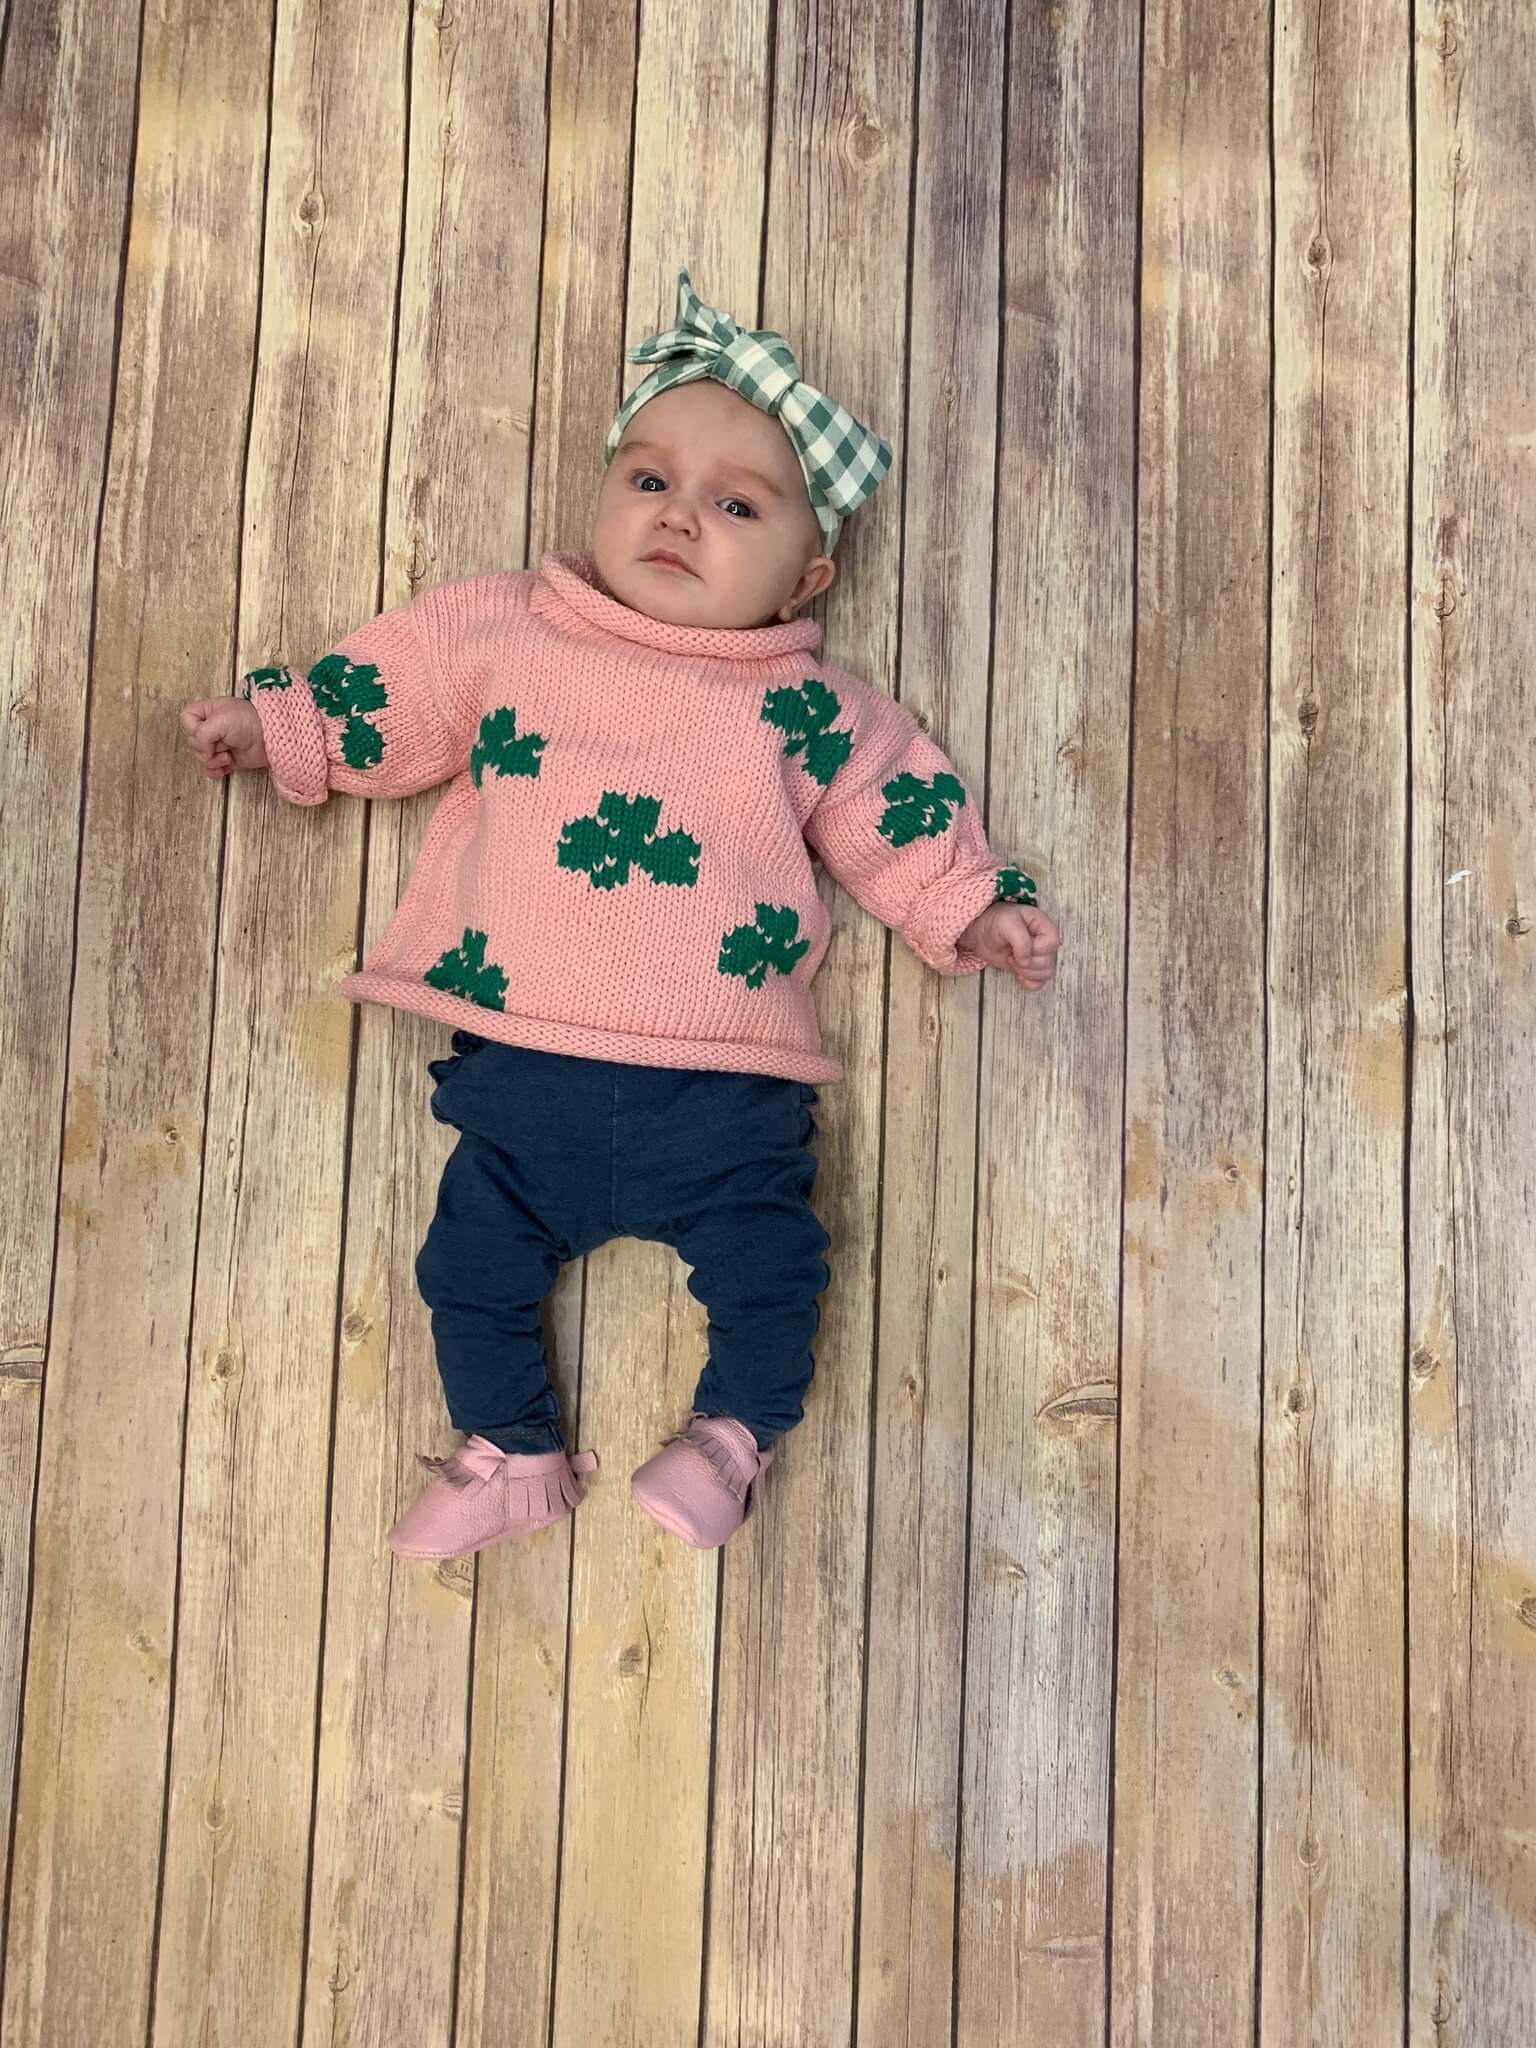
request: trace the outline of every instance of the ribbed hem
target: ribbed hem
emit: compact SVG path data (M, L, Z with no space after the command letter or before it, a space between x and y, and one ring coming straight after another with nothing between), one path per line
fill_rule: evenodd
M658 1037L609 1031L488 1010L420 982L376 973L358 973L341 982L337 993L349 1001L375 1003L424 1015L491 1041L532 1049L633 1065L761 1074L813 1083L842 1080L843 1065L821 1052L771 1044Z
M324 723L304 676L297 672L288 686L253 690L250 700L259 714L271 781L284 799L297 805L313 806L325 802L328 792L329 772Z

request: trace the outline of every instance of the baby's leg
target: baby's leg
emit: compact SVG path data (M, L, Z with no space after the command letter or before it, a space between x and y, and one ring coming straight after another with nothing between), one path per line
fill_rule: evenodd
M612 1188L612 1070L586 1060L480 1040L474 1033L454 1033L454 1057L427 1063L435 1082L430 1113L461 1136L442 1176L436 1214L416 1264L418 1283L430 1310L440 1372L453 1425L508 1452L539 1453L563 1448L556 1394L550 1382L539 1309L564 1264L614 1235L605 1200Z
M688 1288L709 1310L709 1362L697 1385L692 1407L698 1414L730 1416L745 1424L762 1450L803 1419L803 1398L815 1371L811 1347L820 1319L819 1297L830 1279L824 1256L831 1242L810 1203L818 1164L807 1143L815 1129L808 1109L813 1092L785 1082L790 1098L781 1141L722 1162L709 1193L676 1226L670 1240L692 1271Z
M430 1311L438 1366L453 1427L483 1437L503 1451L537 1453L564 1448L557 1397L550 1380L540 1316L540 1303L554 1286L562 1260L561 1248L549 1226L531 1209L511 1160L493 1141L465 1131L447 1162L440 1186L435 1216L416 1262L417 1283Z

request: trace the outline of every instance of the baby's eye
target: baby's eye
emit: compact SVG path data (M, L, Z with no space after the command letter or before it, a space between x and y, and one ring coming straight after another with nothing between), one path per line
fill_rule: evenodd
M650 487L665 491L666 481L655 472L640 471L632 473L631 482L640 491L655 494ZM755 509L747 501L732 497L719 501L723 508L728 510L733 518L756 519ZM739 508L732 512L731 507Z

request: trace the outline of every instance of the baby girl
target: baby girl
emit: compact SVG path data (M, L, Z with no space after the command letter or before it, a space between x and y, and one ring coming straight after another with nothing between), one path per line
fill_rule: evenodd
M451 1057L431 1062L433 1116L458 1132L417 1268L452 1426L466 1438L388 1535L400 1555L443 1560L558 1523L579 1503L594 1456L566 1452L539 1311L562 1265L621 1235L674 1246L709 1317L709 1354L686 1425L632 1475L632 1496L661 1526L699 1549L720 1546L739 1525L778 1443L802 1417L830 1242L812 1207L815 1086L842 1073L822 1048L810 989L830 936L811 856L941 974L1000 968L1034 991L1053 977L1058 936L1027 873L989 848L969 790L908 711L820 656L820 627L796 614L832 582L840 525L876 488L891 464L887 444L802 379L789 345L702 305L682 272L677 326L631 353L655 367L624 404L610 432L590 555L548 554L538 568L446 583L360 627L308 670L258 668L240 695L188 704L181 723L207 776L263 767L291 803L320 804L330 792L396 798L448 783L393 921L343 994L424 1013L453 1028Z

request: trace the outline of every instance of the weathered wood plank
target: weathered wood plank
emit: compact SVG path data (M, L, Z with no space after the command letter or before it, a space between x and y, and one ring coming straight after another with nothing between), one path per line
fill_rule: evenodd
M204 1106L220 811L190 791L175 718L179 704L229 667L265 129L264 31L203 8L194 27L173 7L148 12L115 399L112 356L139 51L137 8L30 9L9 24L0 122L6 145L0 290L13 311L5 508L0 530L13 602L7 622L6 902L0 1023L9 1082L4 1343L25 1370L41 1345L64 1048L75 828L82 870L58 1246L38 1508L38 1545L3 2029L6 2048L143 2042L150 1981L172 1650L182 1423ZM84 820L78 816L93 562L97 575ZM95 537L109 401L112 435L99 553ZM195 351L206 378L179 373Z
M1389 0L1324 11L1282 0L1275 39L1275 422L1271 607L1269 1029L1265 1362L1262 2038L1347 2047L1401 2039L1404 1957L1402 1421L1405 1032L1406 708L1401 600L1405 563L1411 174L1402 11Z
M343 1259L348 1014L328 992L352 959L365 844L370 932L388 914L434 800L312 817L234 794L175 1665L179 1462L222 811L189 771L174 711L235 667L239 482L261 251L266 21L230 5L150 11L96 627L73 1016L67 1018L92 554L105 459L138 22L58 2L5 21L0 546L14 597L0 699L8 889L0 893L0 1064L21 1080L0 1175L0 1783L9 1791L37 1404L48 1357L3 2048L140 2047L150 1980L171 1671L177 1752L155 2041L945 2041L953 1989L960 2047L1098 2041L1102 2018L1135 161L1134 10L1012 9L990 819L995 836L1041 858L1067 942L1058 993L937 984L845 900L821 1009L851 1080L824 1097L821 1206L839 1241L807 1423L726 1560L713 1875L703 1866L715 1580L656 1536L624 1494L627 1468L688 1398L704 1320L668 1258L625 1246L592 1261L591 1363L580 1428L606 1454L592 1502L563 1534L463 1569L392 1569L384 1529L443 1432L412 1272L447 1139L423 1117L430 1026L366 1013ZM1408 1332L1402 1333L1400 772L1406 223L1400 25L1384 0L1319 14L1280 1L1271 768L1270 1139L1260 1190L1269 25L1151 0L1117 1856L1112 1920L1119 2043L1412 2039L1424 2048L1504 2048L1536 2031L1535 1489L1519 1247L1534 1214L1530 627L1521 610L1534 413L1517 309L1529 295L1535 183L1515 82L1536 70L1519 10L1419 0L1413 545L1413 1104ZM899 687L979 785L995 338L1002 0L922 20L909 428L900 383L914 12L784 7L772 172L762 161L760 1L645 9L633 261L626 254L635 0L556 0L547 231L541 253L545 16L417 8L408 182L401 80L407 12L284 7L241 653L303 657L413 586L586 542L623 338L670 316L677 264L743 310L757 292L758 209L772 194L764 318L897 444L910 437L908 587L897 590L897 477L841 548L828 651ZM1411 1958L1401 1953L1401 1341L1410 1375ZM954 1692L964 1516L971 1118L979 1100L979 1214L966 1712ZM867 1707L861 1705L867 1382L878 1326ZM303 1948L306 1840L322 1583L327 1587L316 1858ZM1259 1447L1266 1570L1262 1844L1255 1807ZM468 1646L476 1653L455 2032L455 1903ZM552 1313L572 1416L583 1270L563 1275ZM411 207L389 474L388 372L398 208ZM324 1523L335 1275L343 1273L329 1564ZM542 261L533 520L523 533L533 320ZM70 1047L56 1295L49 1332L49 1222ZM562 1759L572 1548L577 1563L570 1754Z
M608 1478L576 1528L555 2048L573 2048L594 2038L691 2048L698 2036L719 1563L658 1530L629 1499L626 1475L686 1420L707 1349L705 1310L687 1293L685 1267L665 1247L621 1241L589 1259L581 1416L583 1440L600 1448ZM672 0L642 10L631 201L627 342L673 324L678 270L685 263L709 302L752 313L758 298L769 7L760 0L722 10L704 0ZM616 345L606 374L589 384L577 478L594 476L617 397L644 374L630 365L615 389Z
M307 2044L449 2042L453 2032L473 1567L466 1560L439 1568L393 1562L381 1537L425 1484L415 1453L444 1449L450 1434L414 1269L452 1137L429 1117L426 1061L448 1050L440 1026L372 1006L361 1015L347 1223L316 1828L304 2035ZM388 487L383 603L390 606L451 577L522 565L544 166L546 9L541 3L489 16L418 6L412 48L410 160ZM443 791L371 808L367 871L369 946L393 913ZM563 1643L567 1578L557 1543L535 1547L530 1628L546 1608Z
M332 991L356 959L363 806L342 800L311 811L286 806L263 777L237 778L230 800L204 1198L189 1395L176 1693L154 2048L218 2039L249 2048L289 2048L298 2025L312 1801L341 1220L352 1015ZM246 481L238 666L312 659L380 608L379 535L402 196L405 16L379 0L286 0L277 13L259 353Z
M786 1442L756 1514L725 1554L704 2039L710 2044L845 2044L852 2024L872 1366L880 1140L884 930L830 883L835 903L833 951L815 984L824 1039L847 1064L847 1080L822 1095L817 1208L832 1238L831 1273L817 1344L818 1371L802 1424ZM896 464L874 500L851 521L838 548L838 583L823 605L829 655L882 687L896 682L906 267L909 231L916 17L906 0L832 13L792 0L778 8L763 324L789 336L810 381L834 394L896 447Z
M939 978L903 945L893 946L889 981L868 1646L858 1972L858 2038L894 2048L926 2048L949 2039L952 2013L963 1657L980 980ZM948 753L977 797L985 790L998 393L997 288L1003 155L1004 7L986 0L954 17L926 10L920 51L906 440L907 568L903 586L900 695Z
M1228 2044L1253 2030L1257 1888L1259 1495L1264 1032L1263 864L1269 285L1268 18L1236 0L1151 0L1145 19L1140 530L1132 816L1121 1515L1112 1942L1112 2038L1119 2046Z
M685 1417L703 1354L702 1311L683 1301L684 1287L663 1247L623 1242L588 1258L581 1411L583 1440L599 1444L609 1468L608 1481L575 1534L554 2038L556 2048L601 2038L680 2048L697 2040L717 1562L711 1555L691 1552L649 1523L627 1498L627 1473L656 1447L664 1428Z
M1133 10L1075 3L1059 10L1014 10L1008 97L1003 405L990 762L991 824L1001 846L1044 853L1045 898L1064 923L1062 976L1051 995L1030 997L994 977L985 991L958 2042L969 2048L1004 2040L1060 2048L1104 2039L1115 1506L1126 819L1133 624L1137 39Z
M9 1106L0 1181L0 1560L0 1897L4 1896L24 1668L39 1414L46 1364L81 819L80 760L86 716L97 522L106 472L114 335L132 148L137 20L61 3L11 28L0 87L0 144L7 170L0 209L0 488L0 564L8 610L0 664L0 808L5 834L5 887L0 890L0 1067Z
M572 1522L557 1539L499 1546L480 1559L476 1593L473 1694L460 1947L460 1985L455 2048L502 2048L508 2041L508 2013L516 2012L529 2040L542 2045L550 2036L561 1820ZM566 1267L550 1302L545 1333L564 1415L578 1416L585 1260Z
M1531 1691L1536 1668L1536 1347L1529 1301L1529 1248L1536 1235L1536 824L1530 800L1530 764L1536 748L1536 633L1529 588L1536 543L1536 414L1529 309L1536 255L1530 230L1536 147L1529 118L1536 26L1528 10L1421 1L1416 10L1417 257L1412 608L1414 774L1412 948L1415 1015L1411 1136L1410 1495L1411 1921L1409 1967L1410 2041L1440 2048L1487 2048L1536 2036L1536 1768Z
M608 1488L623 1488L607 1443L581 1511L559 1534L491 1551L481 1560L478 1578L456 2048L502 2048L509 2010L517 2010L530 2040L546 2042L554 2023L556 1901L559 1888L572 1543ZM611 416L599 394L618 399L636 37L635 0L558 0L551 17L542 293L536 293L537 264L522 287L538 311L538 380L534 400L529 561L547 550L586 547L598 481L595 456ZM565 1267L552 1299L548 1321L555 1376L567 1429L584 1447L593 1441L578 1393L587 1261Z

